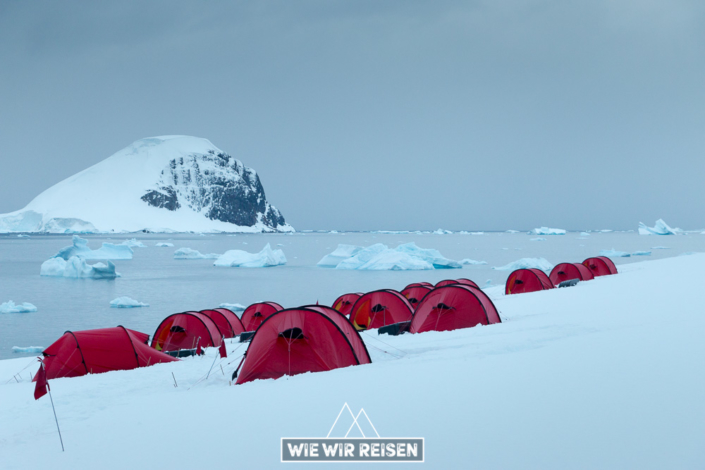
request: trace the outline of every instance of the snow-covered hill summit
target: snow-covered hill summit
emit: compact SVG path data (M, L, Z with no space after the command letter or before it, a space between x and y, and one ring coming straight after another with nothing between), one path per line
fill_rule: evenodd
M99 163L51 187L39 195L23 209L12 213L0 215L0 232L96 232L149 230L154 231L219 231L238 232L293 231L279 211L267 202L262 184L256 172L216 147L208 139L186 136L159 136L139 140Z

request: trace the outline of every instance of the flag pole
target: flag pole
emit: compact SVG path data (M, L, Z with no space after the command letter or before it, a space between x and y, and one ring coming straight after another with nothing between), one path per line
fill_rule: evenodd
M66 452L65 451L59 425L58 420L56 413L50 388L47 383L47 388L50 399L55 420L57 426L57 430L60 438L61 448L62 446L62 452ZM44 369L44 365L43 361L40 361L42 369Z

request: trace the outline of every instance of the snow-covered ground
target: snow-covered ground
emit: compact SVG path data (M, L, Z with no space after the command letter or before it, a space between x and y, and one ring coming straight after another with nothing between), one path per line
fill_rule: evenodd
M599 278L570 288L504 297L500 286L488 290L502 315L504 323L450 332L389 337L363 333L373 364L230 387L229 378L246 346L234 343L228 345L229 358L216 361L209 378L205 378L215 358L215 349L204 356L142 369L50 381L67 451L61 452L48 396L35 402L29 373L37 371L35 359L27 358L0 361L0 450L3 469L50 468L67 469L99 467L109 469L157 467L174 468L202 468L204 459L241 468L278 468L280 437L325 437L345 401L356 411L363 407L382 437L425 437L427 468L544 468L705 468L705 375L701 373L705 353L704 272L705 254L619 265L619 275Z

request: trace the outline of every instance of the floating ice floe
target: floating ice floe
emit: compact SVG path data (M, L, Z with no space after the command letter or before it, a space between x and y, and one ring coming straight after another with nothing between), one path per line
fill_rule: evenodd
M30 236L26 234L18 234L17 237L20 238L30 238Z
M13 346L12 348L12 352L15 353L39 353L43 352L44 348L45 347L39 346L35 346L23 347Z
M132 248L136 247L141 248L146 248L146 245L139 241L134 238L132 239L126 240L121 243L121 245L124 245Z
M122 296L115 299L110 302L110 308L132 308L149 307L149 304L140 302L131 298L126 296Z
M581 232L580 235L581 237L585 237L590 236L590 233L586 232Z
M656 246L654 247L650 248L652 249L670 249L670 247L662 246Z
M630 254L633 256L649 256L651 255L651 251L637 251Z
M243 305L238 303L222 303L217 307L220 308L224 308L229 310L235 313L239 313L244 312L245 308L247 307Z
M201 254L199 251L188 248L179 248L174 253L174 259L179 260L207 259L217 259L220 255L215 253L207 254Z
M87 245L88 241L74 234L72 241L73 244L60 250L54 257L67 260L74 256L78 256L87 260L129 260L133 258L133 251L130 247L123 244L117 245L110 243L103 243L101 248L94 250L90 249Z
M520 233L519 231L515 230L506 230L506 233Z
M351 245L339 245L335 251L322 259L318 264L320 266L348 270L423 270L453 268L462 268L461 263L445 258L436 249L425 249L417 247L414 243L407 243L392 249L383 244L375 244L365 248Z
M40 275L54 277L80 278L103 279L114 279L121 275L115 271L115 266L111 261L107 261L107 265L99 262L93 265L88 265L83 258L76 256L72 256L68 261L61 258L51 258L43 263L40 271Z
M364 247L345 244L339 244L337 248L331 253L323 257L317 264L320 267L334 268L343 261L354 256L364 248Z
M544 227L535 228L528 233L535 235L565 235L567 231L563 229Z
M283 251L279 249L273 251L269 243L258 253L251 253L240 250L231 250L227 251L215 260L214 266L221 267L236 267L253 268L272 267L286 264L287 261Z
M603 229L599 231L602 233L606 233L613 232L613 230L611 229Z
M663 219L660 219L655 222L655 227L648 227L640 221L638 231L640 235L675 235L679 232L681 232L681 230L677 228L674 229L667 225Z
M599 253L600 256L613 257L630 257L631 255L630 253L612 249L610 250L601 250Z
M461 265L485 265L488 263L485 261L479 261L467 258L459 261Z
M432 233L440 235L448 234L452 234L453 232L448 230L444 230L440 228Z
M504 266L491 268L495 270L509 271L513 271L519 269L539 269L545 272L549 272L554 267L549 261L544 258L522 258L522 259L512 262Z
M174 245L174 244L166 242L156 243L157 248L158 247L173 247Z
M25 302L25 303L16 304L12 300L0 304L0 314L7 313L29 313L37 311L37 307L30 303Z
M408 234L412 232L407 231L394 231L380 230L378 231L372 231L369 233L374 234Z
M536 238L531 238L530 241L547 241L547 239L546 238L538 237Z

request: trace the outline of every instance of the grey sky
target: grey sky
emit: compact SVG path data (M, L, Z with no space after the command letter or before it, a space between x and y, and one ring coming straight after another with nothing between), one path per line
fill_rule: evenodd
M49 186L105 158L141 137L179 133L204 137L260 173L268 198L297 229L523 229L543 225L571 228L635 229L639 220L650 223L661 216L672 226L704 228L705 220L705 2L677 0L345 1L188 2L184 1L61 2L0 0L0 213L18 210Z

